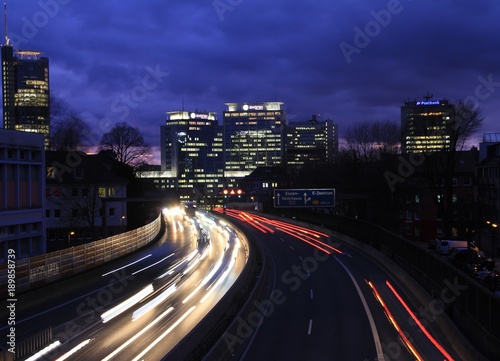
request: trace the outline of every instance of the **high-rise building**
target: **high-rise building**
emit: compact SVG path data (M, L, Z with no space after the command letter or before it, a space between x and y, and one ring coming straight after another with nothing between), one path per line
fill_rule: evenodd
M432 100L430 95L426 95L423 101L407 101L401 108L401 128L402 136L401 143L402 151L406 153L425 152L432 152L450 148L450 133L451 121L454 111L454 105L445 100Z
M7 43L1 47L2 69L3 111L3 128L9 129L44 134L45 148L49 147L50 123L50 102L49 79L49 61L47 57L42 56L42 53L37 51L15 51L12 45Z
M194 189L205 195L218 193L218 188L223 186L223 135L222 128L218 124L215 112L201 112L197 111L176 111L168 112L166 123L161 129L161 170L170 177L176 179L176 187Z
M308 162L329 163L334 163L338 152L338 125L334 124L333 120L319 121L314 114L311 120L298 122L290 122L286 127L286 162L287 166L301 166Z
M284 103L275 101L271 102L225 103L226 109L223 114L225 157L225 177L243 177L249 174L256 168L260 166L275 166L284 164L285 149L284 138L286 119Z

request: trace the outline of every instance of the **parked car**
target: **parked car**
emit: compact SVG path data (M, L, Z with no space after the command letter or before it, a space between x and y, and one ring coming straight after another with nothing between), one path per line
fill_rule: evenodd
M459 249L453 252L453 256L451 259L451 263L455 266L467 272L474 274L478 271L484 269L492 271L495 265L495 260L486 258L483 253L469 248Z
M469 242L465 240L457 240L445 239L443 240L438 240L436 247L440 254L445 255L449 255L450 250L454 248L468 248L472 249L476 251L479 251L478 247L472 242Z

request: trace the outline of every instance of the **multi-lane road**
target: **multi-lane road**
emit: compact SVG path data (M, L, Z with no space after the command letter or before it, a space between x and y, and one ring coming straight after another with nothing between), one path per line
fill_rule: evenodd
M281 221L239 211L228 210L227 215L231 216L248 234L252 233L267 251L274 270L268 283L266 296L255 303L255 310L240 319L239 337L228 343L229 347L235 346L240 340L247 339L241 359L245 361L260 360L314 361L329 360L461 360L448 338L433 327L433 312L442 311L433 309L433 305L417 305L407 295L406 291L381 265L344 243L334 240L326 233L303 228ZM261 319L254 311L260 310Z
M163 240L151 247L85 274L19 296L16 327L18 335L51 326L53 335L53 344L29 360L160 360L166 355L200 322L231 286L244 267L247 259L246 249L231 228L202 215L196 218L189 218L180 213L166 213L167 225L166 236ZM2 333L7 330L3 326Z
M417 304L405 286L401 284L378 263L346 244L329 236L328 232L304 228L285 221L228 209L227 214L244 231L263 246L269 266L266 284L259 298L252 301L254 308L237 319L236 332L223 340L241 361L266 360L308 361L335 360L462 360L449 336L439 331L434 322L436 315L444 313L434 304ZM167 213L167 235L153 246L92 271L22 295L18 298L17 333L52 326L53 349L37 359L58 360L161 360L201 321L232 285L245 266L247 259L247 249L228 225L214 218L199 214L196 219L186 217L182 214Z

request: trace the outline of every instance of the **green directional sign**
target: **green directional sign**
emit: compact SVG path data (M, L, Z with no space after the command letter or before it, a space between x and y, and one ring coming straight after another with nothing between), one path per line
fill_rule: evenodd
M326 188L322 189L274 189L274 208L299 207L335 207L335 189L331 188Z

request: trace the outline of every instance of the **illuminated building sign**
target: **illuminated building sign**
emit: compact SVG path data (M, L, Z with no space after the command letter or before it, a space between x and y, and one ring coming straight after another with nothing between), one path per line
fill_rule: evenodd
M247 111L248 110L264 110L264 105L252 105L244 104L243 106L243 110Z
M208 119L209 117L209 115L204 113L196 113L192 112L190 115L190 116L193 120L195 118L204 119Z
M437 101L420 101L415 104L417 105L440 105L440 101L436 100Z

